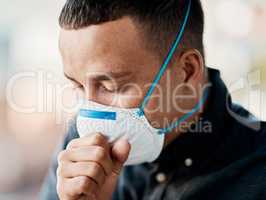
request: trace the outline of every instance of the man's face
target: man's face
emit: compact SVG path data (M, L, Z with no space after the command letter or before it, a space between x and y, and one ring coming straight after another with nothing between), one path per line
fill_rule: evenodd
M61 30L60 39L60 50L62 55L65 75L75 83L77 87L82 89L87 99L103 104L127 108L132 108L139 107L160 68L163 60L155 51L151 51L145 45L144 39L140 29L138 30L130 18L122 18L122 19L98 25L89 26L83 29L75 30ZM181 68L175 67L173 68L169 67L166 73L162 78L159 85L154 92L145 110L145 114L152 124L156 127L164 126L165 119L171 120L178 114L175 110L169 107L167 99L174 88L169 87L169 81L171 81L171 86L176 86L183 81L184 74Z

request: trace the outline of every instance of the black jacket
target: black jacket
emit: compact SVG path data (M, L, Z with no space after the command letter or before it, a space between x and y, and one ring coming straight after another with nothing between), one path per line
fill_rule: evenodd
M157 200L161 199L170 200L266 200L266 123L258 120L243 108L232 103L228 91L220 77L220 73L212 69L208 69L211 86L208 100L208 104L201 119L189 129L191 130L177 139L165 149L157 160L150 164L125 167L120 177L116 190L113 195L113 200L129 200L142 199ZM49 173L44 183L41 194L41 199L46 200L54 200L58 199L56 192L56 170L57 166L56 157L56 153ZM74 124L70 129L66 136L63 144L59 150L63 150L71 139L79 137Z

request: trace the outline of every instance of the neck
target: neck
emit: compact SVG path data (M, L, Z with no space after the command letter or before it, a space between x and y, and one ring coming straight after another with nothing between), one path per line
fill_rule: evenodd
M177 129L172 132L167 134L166 137L164 146L166 147L166 146L170 144L176 139L187 132L186 130L190 127L190 125L194 123L195 125L200 118L204 110L207 103L208 102L204 102L204 103L201 109L192 115L189 119L185 121L187 125L186 129L180 128ZM200 82L200 84L203 86L199 89L202 91L207 88L209 81L209 79L208 74L206 69L202 77L202 79ZM202 93L200 97L197 100L196 104L203 98L203 93L205 92L200 92L198 93ZM205 100L208 101L208 99Z

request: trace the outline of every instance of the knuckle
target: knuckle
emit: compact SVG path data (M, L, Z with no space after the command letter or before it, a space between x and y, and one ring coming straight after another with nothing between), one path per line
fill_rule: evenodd
M102 185L104 183L105 179L105 173L106 173L104 169L97 163L93 163L95 164L92 166L92 172L97 179L97 181L95 181L99 184L97 185Z
M66 191L64 189L64 185L63 181L59 179L56 185L57 194L58 194L60 198L62 198L66 195Z
M58 156L58 163L60 163L66 160L67 156L67 151L65 150L63 151L61 151Z
M100 161L105 159L106 157L106 153L105 149L101 147L97 147L97 149L96 147L94 151L95 157L98 158L96 159Z
M71 148L75 146L77 142L77 139L74 139L70 141L67 146L67 149Z
M59 164L56 172L57 172L57 176L59 177L63 176L64 172L64 168L62 164Z
M62 181L58 180L56 185L56 189L58 194L61 194L61 182Z
M91 172L96 175L99 174L100 170L100 168L98 164L94 163L91 165Z
M93 139L96 144L100 144L105 142L105 138L102 134L98 133L96 133L93 137Z
M80 177L77 184L79 193L81 193L85 192L88 188L90 183L90 179L89 178L84 176L85 177Z

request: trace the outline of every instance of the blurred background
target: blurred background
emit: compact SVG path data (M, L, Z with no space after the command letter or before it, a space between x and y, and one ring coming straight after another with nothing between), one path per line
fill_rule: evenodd
M62 66L57 46L59 27L57 21L59 13L64 1L60 0L56 1L48 0L43 1L31 0L24 1L18 0L0 0L0 86L0 200L29 200L38 199L38 193L49 164L53 150L64 134L74 111L75 99L62 74ZM205 41L207 65L221 70L222 76L233 95L234 100L243 105L259 118L266 120L266 28L265 24L266 18L266 0L203 0L206 17Z

